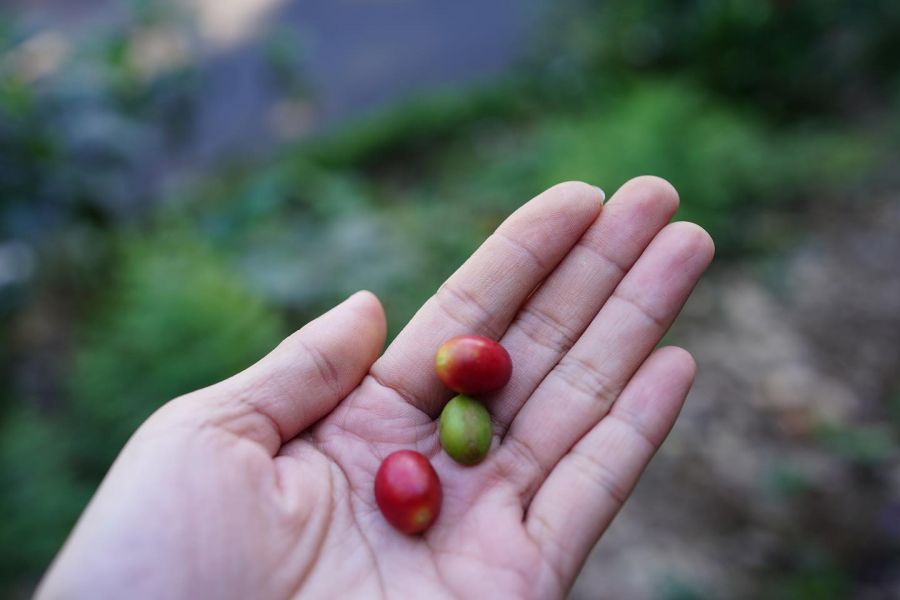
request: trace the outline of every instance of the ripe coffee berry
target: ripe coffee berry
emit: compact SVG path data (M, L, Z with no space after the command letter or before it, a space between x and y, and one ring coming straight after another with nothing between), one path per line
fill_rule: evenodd
M397 529L404 533L414 534L425 530L436 520L440 512L442 500L442 486L437 474L425 456L412 450L400 450L391 454L384 459L375 477L374 488L376 502L386 520Z
M439 347L435 357L435 366L437 375L446 386L460 394L475 395L496 391L509 381L513 369L509 354L499 343L486 337L474 335L464 335L451 338Z

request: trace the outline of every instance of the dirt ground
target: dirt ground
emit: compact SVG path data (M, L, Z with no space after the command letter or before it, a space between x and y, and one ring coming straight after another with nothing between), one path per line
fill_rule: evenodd
M816 597L900 598L900 456L897 445L900 395L900 232L900 193L883 201L854 197L805 223L799 243L778 258L742 263L719 261L691 299L670 338L694 352L700 371L680 420L628 503L589 559L570 596L579 599Z

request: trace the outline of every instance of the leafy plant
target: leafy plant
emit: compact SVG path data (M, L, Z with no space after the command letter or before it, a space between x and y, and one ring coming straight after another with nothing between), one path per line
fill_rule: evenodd
M11 582L25 575L36 576L60 546L86 503L93 485L78 480L68 464L68 456L71 450L70 440L86 432L61 426L47 416L30 410L20 410L6 416L0 426L0 508L7 517L0 521L0 580Z
M697 80L703 87L756 106L783 119L797 115L855 112L861 104L884 104L894 91L900 67L900 7L891 0L875 0L863 3L846 0L796 0L788 2L773 0L680 0L668 3L657 0L585 0L568 5L568 13L559 17L568 30L559 53L575 64L574 70L598 79L618 74L677 72Z
M86 470L93 478L102 473L133 430L156 408L169 399L223 379L257 360L280 340L282 331L279 318L250 291L209 248L179 232L146 239L128 239L124 244L122 260L111 288L94 318L87 323L75 352L70 380L71 402L68 412L83 431L104 433L77 437L76 448Z

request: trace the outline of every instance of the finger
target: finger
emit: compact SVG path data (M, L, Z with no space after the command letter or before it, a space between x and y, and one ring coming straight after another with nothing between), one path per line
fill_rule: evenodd
M678 195L674 188L664 179L648 176L633 179L624 185L605 205L601 214L561 263L528 300L515 318L501 341L510 354L516 368L510 381L490 402L497 434L502 436L515 415L546 375L573 345L656 234L668 223L678 206Z
M431 415L436 415L449 394L434 374L433 362L435 351L447 339L458 334L473 333L499 339L525 299L568 252L601 211L603 196L600 190L584 183L570 182L555 186L532 200L512 214L421 308L373 367L372 374L382 384L395 390L409 402Z
M525 528L541 548L552 578L566 590L579 571L586 557L632 490L644 469L671 429L692 383L697 368L688 351L668 346L653 353L635 375L610 413L602 420L560 461L537 493L526 514Z
M578 341L547 376L513 421L496 457L506 462L521 488L525 502L550 470L575 443L605 415L628 381L661 339L712 258L713 246L709 235L696 225L681 222L668 225L658 234L620 284Z
M382 349L386 334L386 322L380 302L371 292L359 292L288 337L269 354L248 369L217 385L200 392L209 402L191 402L194 408L202 406L218 424L262 444L274 455L281 445L330 412L363 378Z

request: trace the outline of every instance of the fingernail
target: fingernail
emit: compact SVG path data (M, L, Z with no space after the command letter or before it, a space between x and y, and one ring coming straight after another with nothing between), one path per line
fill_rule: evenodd
M592 186L597 190L598 190L601 195L601 202L605 202L606 198L606 195L603 189L597 186Z

